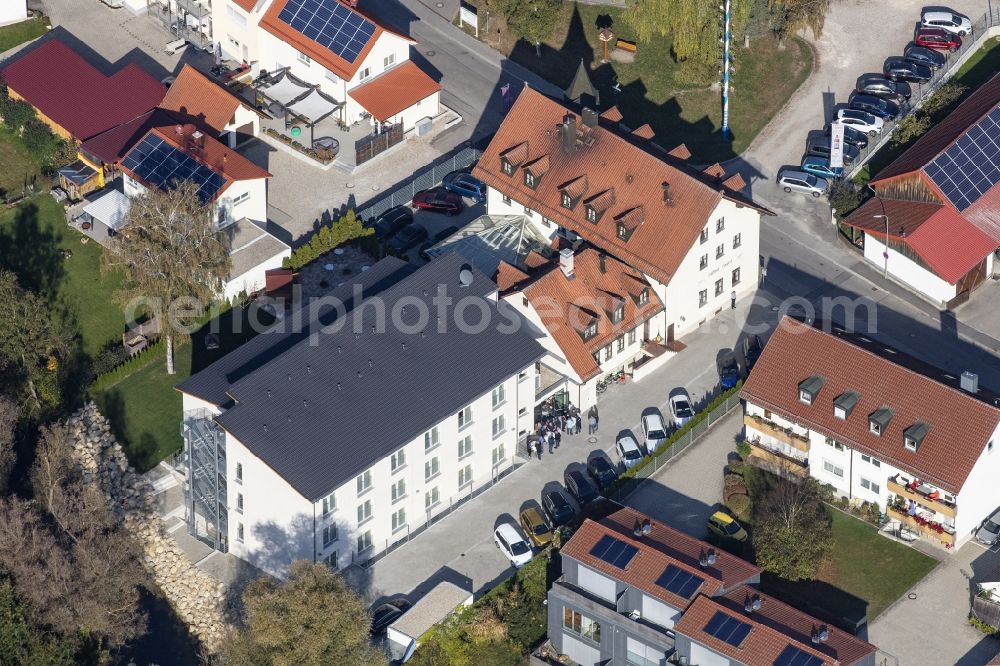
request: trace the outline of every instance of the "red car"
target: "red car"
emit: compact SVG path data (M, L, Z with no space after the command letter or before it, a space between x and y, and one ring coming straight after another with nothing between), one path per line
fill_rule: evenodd
M452 215L457 214L463 210L463 201L460 195L450 192L441 187L437 187L417 192L413 198L412 203L414 208Z
M930 48L938 50L946 50L953 52L962 46L962 39L956 35L939 28L922 28L917 31L914 41L915 46Z

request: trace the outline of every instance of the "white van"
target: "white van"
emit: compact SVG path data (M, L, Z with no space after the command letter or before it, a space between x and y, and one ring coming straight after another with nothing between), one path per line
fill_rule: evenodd
M662 418L658 413L643 414L641 422L644 438L644 444L646 456L651 454L667 439L666 430Z

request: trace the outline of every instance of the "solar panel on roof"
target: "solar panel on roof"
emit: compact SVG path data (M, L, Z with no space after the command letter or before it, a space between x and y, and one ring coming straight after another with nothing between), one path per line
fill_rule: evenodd
M822 666L823 660L793 645L788 645L773 663L773 666Z
M683 570L676 566L671 564L666 569L662 575L657 579L656 584L670 592L686 599L690 599L696 590L697 590L705 580L700 577Z
M958 210L964 211L1000 181L1000 171L997 167L997 157L1000 153L1000 107L997 107L963 135L925 167L925 171L946 197Z
M751 626L748 624L730 616L722 611L717 611L709 621L705 627L704 632L717 638L735 647L739 647L751 630Z
M609 535L604 535L598 541L590 550L590 554L604 562L621 569L625 569L639 550L635 547Z
M375 31L375 25L336 0L289 0L279 14L278 19L345 60L352 63L358 58Z
M154 134L149 134L124 157L123 165L143 181L161 189L167 189L182 181L192 181L198 188L197 193L202 203L207 203L215 196L225 183L224 178L188 155Z

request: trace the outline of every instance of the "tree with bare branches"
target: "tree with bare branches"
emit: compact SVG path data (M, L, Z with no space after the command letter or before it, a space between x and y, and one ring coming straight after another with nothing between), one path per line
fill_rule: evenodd
M123 230L113 239L104 252L102 266L106 272L120 271L124 277L124 287L116 293L116 298L128 311L144 303L159 317L167 348L167 374L174 374L173 344L176 333L174 324L184 329L190 326L221 293L231 268L229 237L225 231L218 229L212 207L201 200L193 183L184 181L166 190L150 189L143 195L132 199Z
M765 570L792 581L814 578L820 566L833 546L831 519L828 509L823 503L817 482L810 478L797 482L781 479L753 508L753 542L757 564Z
M9 486L11 472L16 461L16 453L14 448L15 440L15 432L20 416L20 409L17 403L8 396L0 395L0 495L6 494Z

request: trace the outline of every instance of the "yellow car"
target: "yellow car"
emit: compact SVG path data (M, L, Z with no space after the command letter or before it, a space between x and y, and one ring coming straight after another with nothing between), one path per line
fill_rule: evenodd
M520 514L520 524L524 532L535 546L543 547L549 544L552 540L553 532L538 509L532 507L524 510Z
M722 538L726 538L741 542L746 541L748 534L741 525L731 516L723 511L717 511L707 520L707 527L710 532Z

